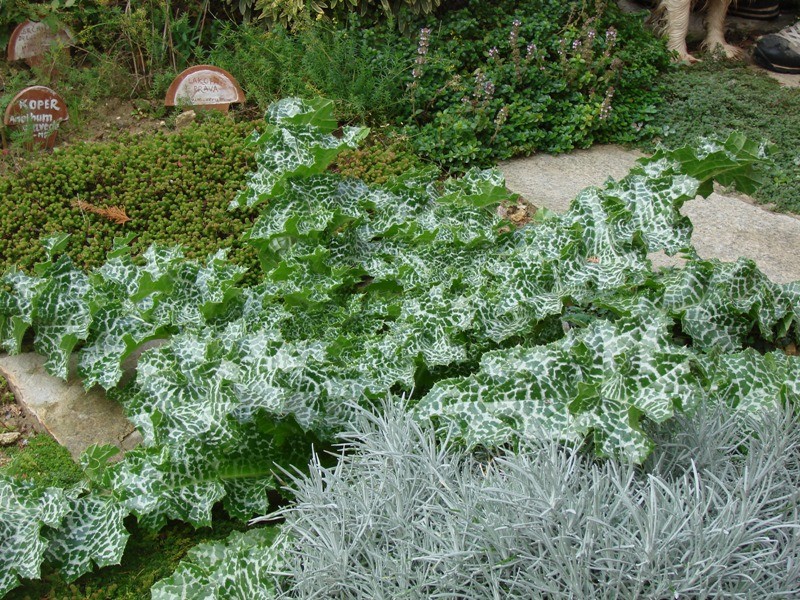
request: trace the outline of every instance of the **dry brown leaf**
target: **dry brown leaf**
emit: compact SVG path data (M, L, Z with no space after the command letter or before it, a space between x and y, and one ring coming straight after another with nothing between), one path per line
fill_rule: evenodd
M90 203L80 200L73 200L72 205L88 212L91 212L107 219L117 224L121 225L131 220L127 215L124 208L115 206L107 207L98 207Z

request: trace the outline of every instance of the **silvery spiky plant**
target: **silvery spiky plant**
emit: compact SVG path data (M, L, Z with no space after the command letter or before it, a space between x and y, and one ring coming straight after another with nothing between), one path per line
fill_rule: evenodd
M610 460L599 462L580 450L551 442L527 443L510 451L478 458L441 441L395 407L382 416L363 416L357 433L350 434L348 451L334 468L314 464L309 476L293 477L297 503L286 511L286 568L283 595L294 598L436 599L553 598L787 598L800 596L800 431L792 412L780 408L756 418L731 417L729 411L706 409L653 433L658 443L649 463L639 467Z

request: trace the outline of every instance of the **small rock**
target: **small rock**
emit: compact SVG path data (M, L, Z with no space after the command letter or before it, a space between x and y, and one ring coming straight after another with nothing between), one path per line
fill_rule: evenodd
M185 127L194 122L196 118L196 114L194 110L189 110L184 112L177 116L176 121L176 129L181 129Z
M0 446L9 446L17 442L21 434L18 432L9 432L0 434Z
M25 411L32 415L33 426L40 425L77 460L83 451L93 444L112 444L118 447L135 429L132 423L126 419L120 403L108 399L98 386L86 391L75 374L76 356L71 357L70 379L65 382L46 373L43 357L30 353L15 355L0 355L0 371L5 377L17 400ZM129 447L136 442L132 435L128 442Z

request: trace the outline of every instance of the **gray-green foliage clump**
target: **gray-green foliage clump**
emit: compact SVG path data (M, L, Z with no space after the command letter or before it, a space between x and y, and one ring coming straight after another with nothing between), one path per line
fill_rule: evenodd
M292 478L295 504L285 511L283 560L273 571L283 574L279 586L288 598L316 598L323 589L328 599L382 598L587 598L789 598L800 594L800 549L798 502L800 479L800 433L794 412L774 406L757 417L738 418L721 408L704 407L690 418L683 416L655 431L660 443L642 469L615 461L595 462L577 447L533 438L512 448L476 457L448 440L442 442L395 406L381 416L363 415L349 434L339 463L333 467L314 465L309 476Z
M339 152L355 146L367 133L363 128L338 128L329 101L281 100L270 109L262 132L251 137L259 166L230 205L261 213L245 235L263 270L254 285L243 285L244 270L216 252L203 261L185 260L178 248L154 246L139 257L120 239L102 266L86 273L60 252L67 240L62 236L47 240L47 258L32 275L13 270L3 277L0 292L0 342L8 351L19 351L30 337L53 375L65 376L70 354L77 353L79 376L115 396L143 436L143 445L113 465L107 448L91 448L83 458L86 480L67 490L35 488L9 477L0 481L3 593L48 560L72 580L96 566L119 561L128 534L123 520L133 514L141 525L156 530L172 518L209 526L213 506L221 502L230 515L243 520L269 511L269 491L277 488L276 469L307 465L312 446L333 441L361 409L372 410L389 395L408 395L415 419L434 422L443 433L476 448L538 439L587 441L596 453L642 463L655 447L650 425L693 413L699 405L720 406L744 418L770 409L777 398L792 404L800 395L798 359L778 350L800 336L800 286L772 284L748 260L729 265L695 259L690 242L691 224L678 212L684 201L710 193L714 180L751 189L753 166L764 159L760 148L739 136L693 149L660 152L640 162L626 179L582 192L565 215L543 216L520 230L497 216L496 205L509 197L498 172L471 170L462 178L442 181L435 170L415 171L376 188L327 170ZM691 257L686 270L654 274L647 254L662 249ZM145 341L165 340L142 355L134 380L122 385L121 362ZM196 572L205 572L199 586L215 586L215 562L198 550ZM242 538L230 549L233 561L250 554L252 538ZM3 550L22 541L32 550L24 555Z

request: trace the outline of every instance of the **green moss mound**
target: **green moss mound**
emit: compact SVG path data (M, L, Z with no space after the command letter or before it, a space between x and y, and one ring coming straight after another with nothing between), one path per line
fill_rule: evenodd
M4 270L14 265L26 271L46 257L37 239L57 231L72 234L67 252L77 263L89 268L101 264L112 245L114 237L136 234L132 246L136 254L155 242L182 245L188 257L203 257L221 247L230 247L237 262L248 264L252 257L238 242L241 232L251 223L252 215L245 212L234 215L227 212L227 206L253 164L253 151L246 147L246 136L253 128L252 124L219 119L191 126L179 132L142 136L125 135L112 142L81 144L59 150L0 179L0 268ZM123 210L131 220L121 224L94 212L88 205L100 211L115 207Z
M82 472L79 466L73 462L68 451L47 435L41 434L28 438L25 449L13 448L3 450L4 453L11 461L0 469L0 474L17 477L31 481L43 487L63 487L71 485L82 479Z

